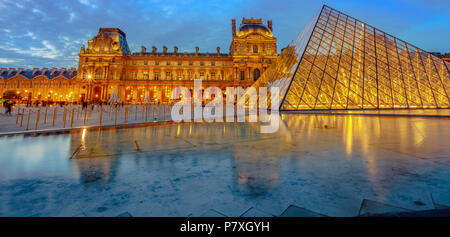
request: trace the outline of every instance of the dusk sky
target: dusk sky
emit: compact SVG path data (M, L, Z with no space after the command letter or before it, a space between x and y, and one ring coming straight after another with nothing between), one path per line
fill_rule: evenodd
M180 52L186 51L193 52L198 44L201 52L215 52L215 47L220 46L222 52L228 52L231 39L231 19L236 18L238 27L242 17L262 18L265 25L269 19L273 21L274 34L277 38L279 51L290 42L321 7L326 4L427 51L450 52L450 0L380 0L376 1L342 0L319 1L313 0L261 0L194 1L188 0L128 0L124 1L96 0L0 0L0 67L21 67L25 68L42 67L77 67L78 55L81 46L96 35L100 27L118 27L127 34L127 40L131 50L135 53L143 45L150 49L155 45L160 52L165 44L171 52L174 46L178 46Z

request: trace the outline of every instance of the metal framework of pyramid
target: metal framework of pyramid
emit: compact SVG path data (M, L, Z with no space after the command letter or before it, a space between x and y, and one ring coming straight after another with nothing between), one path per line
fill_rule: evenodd
M345 14L327 6L323 6L321 10L288 46L283 50L275 64L265 72L263 76L253 85L256 87L265 86L269 87L276 86L280 87L280 110L315 110L346 109L402 109L425 108L449 108L450 79L449 64L441 59Z

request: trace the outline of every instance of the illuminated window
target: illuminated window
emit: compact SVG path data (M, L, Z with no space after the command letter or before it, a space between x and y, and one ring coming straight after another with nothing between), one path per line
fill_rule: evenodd
M159 65L159 61L155 61L155 65Z
M137 75L136 72L132 72L132 79L135 80L137 79Z
M215 66L215 62L213 60L211 63L211 66Z
M95 79L99 80L102 79L103 70L100 68L99 67L96 71L95 75Z
M258 53L258 46L257 45L253 45L253 53Z
M135 65L136 65L136 61L132 61L132 64Z
M215 80L215 72L211 72L211 80Z
M154 78L155 80L159 80L159 72L155 72L154 74Z
M143 78L144 80L148 80L149 79L148 74L148 72L144 72L143 74Z
M189 61L189 66L192 66L193 64L193 62L191 61Z
M254 81L256 81L260 76L260 70L258 69L254 69Z
M200 63L200 66L204 66L204 62L202 60Z
M169 61L167 61L167 65L171 65L171 62Z
M242 71L240 73L241 76L240 77L241 80L245 80L245 73L246 72Z
M181 66L182 64L182 62L180 61L178 61L178 65Z

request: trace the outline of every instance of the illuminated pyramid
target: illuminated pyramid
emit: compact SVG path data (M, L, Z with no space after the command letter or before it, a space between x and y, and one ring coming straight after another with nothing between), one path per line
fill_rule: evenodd
M361 109L436 108L449 108L450 81L449 64L443 60L422 50L332 8L324 6L321 10L303 30L281 53L278 60L254 85L255 87L264 86L280 86L280 110Z

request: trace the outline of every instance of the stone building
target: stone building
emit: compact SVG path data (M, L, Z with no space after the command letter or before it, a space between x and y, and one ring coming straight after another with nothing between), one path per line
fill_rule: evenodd
M277 60L277 40L272 33L272 23L269 19L266 26L261 19L243 19L240 25L236 30L236 20L232 19L232 39L228 53L222 53L220 47L216 47L216 52L200 52L200 47L196 47L194 52L179 52L177 45L170 49L165 46L159 50L154 46L149 50L143 45L140 52L131 52L128 46L126 34L118 28L100 28L98 34L88 42L87 47L82 46L79 55L78 70L73 69L37 69L29 70L12 68L8 69L2 68L0 72L0 93L15 91L23 97L33 100L76 101L107 101L114 92L121 101L136 103L147 101L154 102L168 102L173 88L183 86L193 89L193 80L198 78L203 79L203 88L212 86L224 89L230 86L235 87L240 86L246 88L263 75L264 71Z

